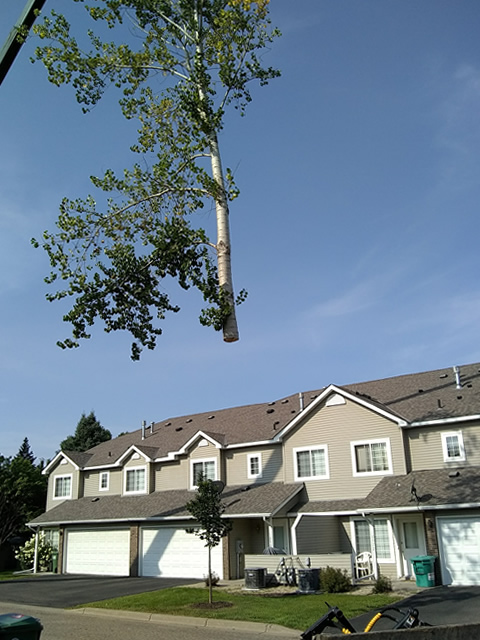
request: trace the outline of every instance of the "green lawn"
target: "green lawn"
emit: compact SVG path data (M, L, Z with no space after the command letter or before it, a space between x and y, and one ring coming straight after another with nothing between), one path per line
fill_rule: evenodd
M334 594L269 596L257 594L231 593L216 588L214 594L214 602L229 602L232 606L215 609L195 608L195 604L208 602L208 590L204 588L179 587L117 598L83 605L91 607L176 615L205 617L220 619L240 620L276 624L294 629L303 630L307 628L327 611L326 601L331 605L342 609L347 618L354 617L370 610L380 608L399 600L396 596L383 594L371 595Z

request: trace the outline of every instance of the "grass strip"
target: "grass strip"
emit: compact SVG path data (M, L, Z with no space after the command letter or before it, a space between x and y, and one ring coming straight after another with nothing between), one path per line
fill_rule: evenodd
M208 603L208 590L200 588L179 587L116 598L82 605L82 607L89 607L174 615L258 622L269 624L275 624L294 629L302 630L308 627L327 611L326 601L333 606L340 607L348 619L395 602L400 599L392 595L380 594L365 595L337 594L317 594L313 595L293 594L271 596L256 594L237 594L215 590L213 603L226 602L230 605L212 609L195 607Z

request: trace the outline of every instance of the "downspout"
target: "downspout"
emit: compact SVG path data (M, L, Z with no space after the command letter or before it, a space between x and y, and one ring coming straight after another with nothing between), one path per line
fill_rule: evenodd
M292 555L298 555L297 542L296 529L299 523L302 518L302 514L297 514L297 515L291 527L291 535L292 551Z
M273 547L274 545L273 526L271 517L263 516L262 520L266 524L267 528L267 547Z
M38 551L39 535L39 531L38 526L35 532L35 543L34 554L33 573L35 574L37 573L38 561Z

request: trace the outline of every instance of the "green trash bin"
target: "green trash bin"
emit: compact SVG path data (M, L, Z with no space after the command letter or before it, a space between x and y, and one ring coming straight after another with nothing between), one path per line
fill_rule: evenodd
M435 586L435 571L434 573L435 556L416 556L411 558L411 560L414 570L416 578L416 585L420 587L431 587Z
M43 627L38 619L33 617L15 613L6 614L0 615L0 640L39 640Z
M51 569L53 573L57 573L58 569L58 551L54 551L52 552L51 565Z

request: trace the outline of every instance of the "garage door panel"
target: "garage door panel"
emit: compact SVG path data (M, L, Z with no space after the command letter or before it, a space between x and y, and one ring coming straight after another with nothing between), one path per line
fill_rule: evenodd
M458 586L480 585L480 516L478 517L437 518L440 548L440 558L443 583Z
M66 529L66 549L65 572L73 574L129 576L129 559L130 533L128 529L108 530L70 530Z
M180 577L204 579L208 571L208 551L204 541L194 534L188 532L184 529L178 529L170 527L144 528L141 533L141 575L157 577ZM212 570L222 578L223 574L222 559L222 549L221 544L212 549Z

